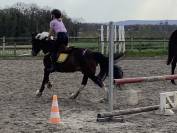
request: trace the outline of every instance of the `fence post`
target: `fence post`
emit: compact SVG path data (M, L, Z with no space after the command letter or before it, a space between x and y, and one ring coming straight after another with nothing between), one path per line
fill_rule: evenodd
M16 43L14 43L14 55L16 58Z
M5 53L5 42L6 44L5 40L5 36L3 36L3 39L2 44L3 42L2 51L3 56Z
M139 52L141 52L142 48L142 44L143 43L139 42Z
M164 48L164 52L166 49L166 42L164 37L163 43L164 47L163 45Z
M108 92L109 100L109 110L110 112L113 111L113 60L114 56L113 58L114 54L113 56L114 51L113 42L114 44L113 35L113 22L110 22L109 25L109 92L108 90L109 94Z
M97 51L101 52L101 37L99 35L96 39L97 44L98 42L97 48L98 46Z
M133 37L131 35L130 42L131 46L131 50L133 50Z

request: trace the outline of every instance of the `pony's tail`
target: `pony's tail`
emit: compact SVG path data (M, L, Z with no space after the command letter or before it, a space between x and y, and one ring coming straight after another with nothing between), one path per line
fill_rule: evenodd
M174 55L174 50L176 49L175 42L177 38L177 31L174 31L170 37L168 45L168 54L167 65L170 65L173 59Z
M97 75L103 82L108 75L109 69L109 59L110 58L106 57L100 53L98 52L94 52L94 56L95 60L99 63L100 67L100 71L98 75ZM117 66L114 65L114 78L121 78L123 77L123 73L121 68ZM114 55L114 61L119 59L119 58L123 56L122 52L121 54L118 54Z
M170 65L172 61L173 57L173 54L172 45L169 41L168 50L168 54L167 65Z
M94 52L94 57L96 61L100 66L100 71L97 76L99 78L100 78L103 82L108 75L108 72L109 62L108 58L103 55L102 54L98 52Z

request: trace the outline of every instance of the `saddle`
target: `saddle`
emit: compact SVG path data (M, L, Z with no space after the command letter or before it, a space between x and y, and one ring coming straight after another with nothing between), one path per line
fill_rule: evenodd
M56 62L58 63L62 63L65 62L69 55L68 53L59 53L58 58Z
M61 63L65 62L68 58L68 57L72 51L73 48L72 47L68 47L60 51L59 52L57 57L57 61L55 62L60 63Z

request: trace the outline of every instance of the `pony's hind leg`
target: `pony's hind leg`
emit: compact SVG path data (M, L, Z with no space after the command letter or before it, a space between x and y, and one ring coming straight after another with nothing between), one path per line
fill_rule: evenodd
M48 80L47 84L47 88L50 89L52 88L52 83Z
M90 79L101 88L105 87L104 86L104 85L101 79L93 75L92 75L88 77L90 78Z
M104 90L104 97L99 100L100 103L108 102L109 95L109 91L105 84L103 83L102 89Z
M90 79L101 88L103 88L105 90L105 94L104 98L100 99L100 102L108 101L108 91L107 87L106 87L101 79L96 76L92 76L94 75L88 77L90 78Z
M78 90L74 93L71 94L70 99L76 99L80 93L84 88L86 85L88 80L88 76L84 75L82 81L81 85Z
M172 62L171 65L171 74L173 75L176 67L177 57L174 57ZM175 81L173 80L171 80L172 84L176 85Z

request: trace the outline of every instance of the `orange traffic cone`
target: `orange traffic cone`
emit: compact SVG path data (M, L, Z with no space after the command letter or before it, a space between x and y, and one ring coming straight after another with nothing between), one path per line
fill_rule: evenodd
M57 124L61 122L59 110L58 104L57 95L53 95L53 99L52 104L50 117L49 122L53 124Z

